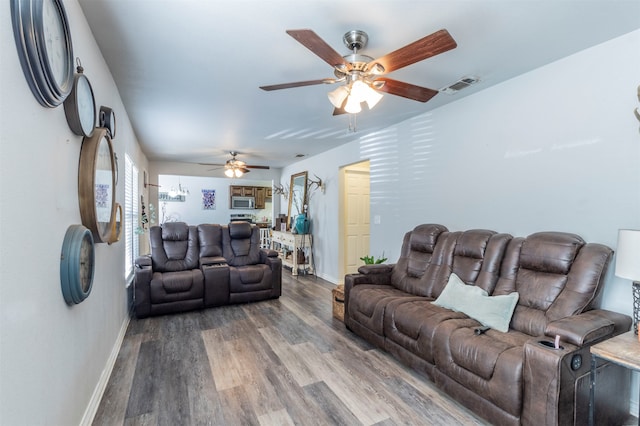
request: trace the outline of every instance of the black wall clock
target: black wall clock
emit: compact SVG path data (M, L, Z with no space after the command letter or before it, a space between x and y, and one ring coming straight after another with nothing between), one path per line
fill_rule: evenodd
M99 126L105 128L109 131L111 139L115 139L116 129L116 120L114 111L109 107L105 106L101 106L99 113Z
M14 37L23 72L31 90L40 104L46 107L55 107L61 104L71 91L73 80L73 52L69 26L65 10L61 0L11 0L11 8Z
M107 129L99 127L94 131L92 136L83 138L80 156L78 176L78 185L79 205L82 224L91 230L95 243L106 243L112 241L112 234L116 217L116 173L115 156L110 138Z
M95 268L95 258L94 243L91 231L82 225L71 225L67 230L64 239L62 247L60 263L60 275L62 292L65 302L70 305L80 303L89 296L92 286Z

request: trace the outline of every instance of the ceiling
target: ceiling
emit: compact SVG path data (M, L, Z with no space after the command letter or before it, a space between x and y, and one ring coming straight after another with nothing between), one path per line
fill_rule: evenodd
M588 1L458 0L434 1L380 0L374 1L328 0L222 1L202 0L78 0L114 78L142 149L150 160L219 163L229 158L228 151L240 151L239 158L253 164L282 167L299 160L297 154L311 156L469 95L576 52L640 28L640 1ZM340 54L352 53L341 42L345 32L356 29L367 31L370 42L360 53L377 58L445 27L457 42L457 48L387 74L391 78L438 90L466 76L477 76L482 81L453 95L439 93L426 104L387 94L374 109L357 114L356 132L349 132L349 115L335 116L326 94L338 86L325 84L267 92L258 86L334 77L332 68L284 31L309 27ZM549 93L550 102L558 94Z

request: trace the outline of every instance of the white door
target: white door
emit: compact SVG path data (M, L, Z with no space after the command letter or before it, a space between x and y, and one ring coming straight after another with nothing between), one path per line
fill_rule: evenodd
M344 244L344 268L345 274L356 273L358 268L364 263L359 258L370 255L370 186L369 161L346 167L344 173L344 234L343 238Z

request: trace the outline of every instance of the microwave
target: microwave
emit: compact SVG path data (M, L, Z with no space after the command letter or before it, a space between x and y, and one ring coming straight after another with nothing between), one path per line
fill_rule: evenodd
M231 209L255 209L255 198L248 196L231 196Z

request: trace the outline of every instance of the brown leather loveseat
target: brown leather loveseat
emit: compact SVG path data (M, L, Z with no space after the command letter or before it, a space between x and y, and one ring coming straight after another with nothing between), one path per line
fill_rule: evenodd
M217 306L276 298L281 295L282 265L274 250L260 249L259 228L247 222L233 222L228 225L208 224L190 226L182 222L170 222L150 228L151 255L139 257L136 261L134 302L136 317L143 318L149 316Z
M626 315L594 308L613 250L603 245L587 243L577 235L557 232L541 232L522 238L487 230L450 231L442 225L426 224L417 227L405 235L399 260L395 265L365 265L355 274L345 276L345 323L349 329L426 376L452 397L492 424L519 425L551 425L586 424L588 413L588 395L591 358L588 346L629 330L632 320ZM614 386L615 392L599 392L596 396L596 421L611 424L622 420L603 416L628 416L629 396L629 375L626 370L608 366L599 379L597 390L606 389L607 381ZM555 348L555 336L559 336L559 348ZM496 323L495 327L485 328L487 322Z

